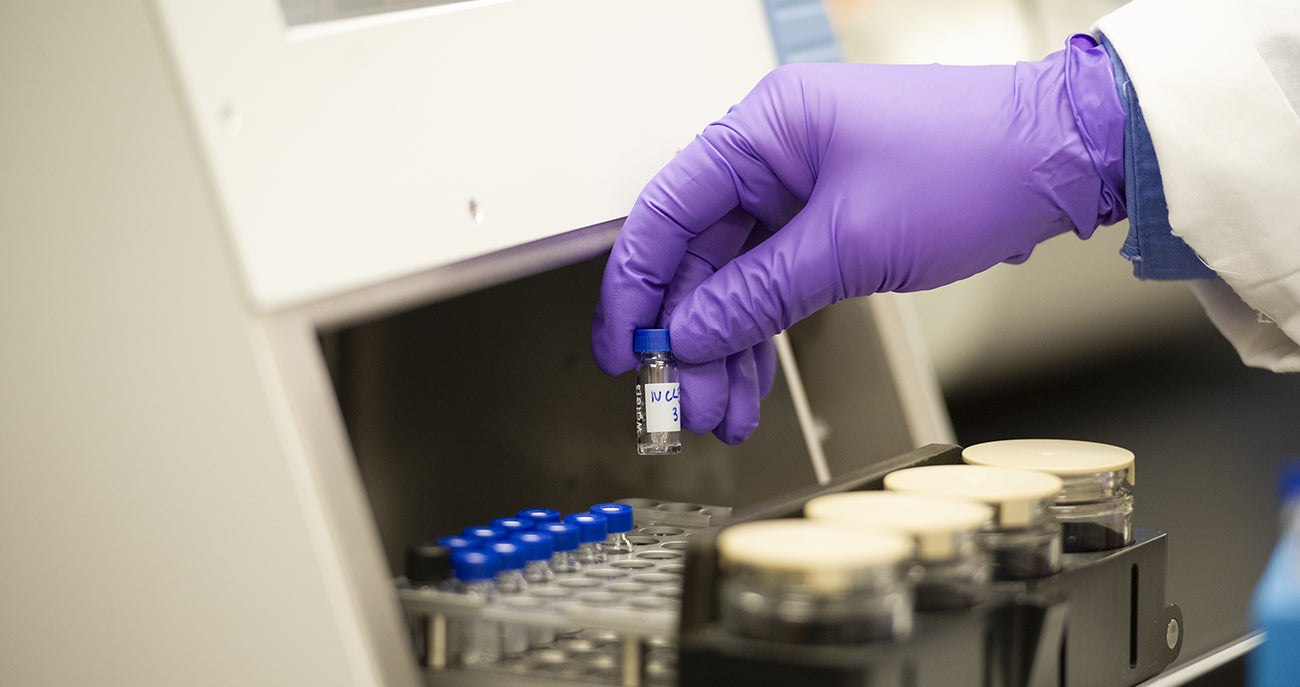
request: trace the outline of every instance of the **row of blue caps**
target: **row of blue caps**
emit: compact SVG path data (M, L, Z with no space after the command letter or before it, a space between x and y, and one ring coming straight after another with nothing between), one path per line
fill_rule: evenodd
M523 509L515 516L494 519L491 524L465 528L459 536L442 537L437 542L452 552L452 567L457 578L466 581L490 579L499 571L523 568L526 562L550 560L554 553L577 550L580 543L602 543L610 533L624 533L634 528L632 507L626 504L604 503L592 506L587 513L577 513L562 517L559 511L545 508Z

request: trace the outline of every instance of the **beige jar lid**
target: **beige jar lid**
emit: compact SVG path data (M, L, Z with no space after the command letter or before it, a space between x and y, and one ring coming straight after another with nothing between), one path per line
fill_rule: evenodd
M964 461L970 464L1044 471L1063 476L1104 473L1128 469L1128 482L1135 483L1135 456L1133 452L1117 446L1085 441L1053 439L1019 439L982 443L965 448L962 453Z
M937 495L883 491L860 491L831 494L814 498L804 506L805 517L815 520L837 522L864 527L888 527L911 535L916 541L917 556L923 561L947 560L957 554L955 534L977 531L993 519L993 509L987 505L971 499Z
M798 519L779 519L738 524L725 528L718 536L717 541L720 563L724 568L739 565L772 572L796 574L812 593L826 595L834 595L848 590L861 572L882 566L899 564L910 557L913 547L909 538L899 532L887 529L872 531L837 523Z
M997 508L997 524L1006 527L1022 526L1032 523L1033 503L1053 498L1062 490L1063 482L1059 477L1044 472L1016 469L970 465L938 465L912 468L896 471L885 476L884 484L887 489L894 491L931 494L974 499Z

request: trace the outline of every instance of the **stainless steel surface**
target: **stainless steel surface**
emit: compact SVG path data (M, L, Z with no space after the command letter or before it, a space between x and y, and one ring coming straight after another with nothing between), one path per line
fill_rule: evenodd
M1232 662L1243 658L1251 651L1263 643L1264 635L1260 633L1252 633L1214 650L1191 659L1179 666L1161 675L1142 683L1137 687L1179 687L1192 684L1196 680Z

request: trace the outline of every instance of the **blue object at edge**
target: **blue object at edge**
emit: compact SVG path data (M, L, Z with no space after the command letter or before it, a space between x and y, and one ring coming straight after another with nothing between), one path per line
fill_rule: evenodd
M838 62L843 60L829 19L821 0L764 0L778 61L782 64L809 62Z
M1265 642L1248 656L1248 684L1252 687L1294 687L1300 677L1300 460L1288 465L1282 475L1280 488L1285 519L1282 533L1251 600L1251 623L1265 633Z

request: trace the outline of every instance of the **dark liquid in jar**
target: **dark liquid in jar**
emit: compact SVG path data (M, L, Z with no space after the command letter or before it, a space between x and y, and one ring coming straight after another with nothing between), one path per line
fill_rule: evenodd
M1103 551L1121 548L1132 543L1131 528L1127 524L1123 515L1116 515L1099 519L1092 522L1062 523L1063 547L1065 552L1070 553Z

